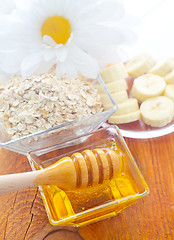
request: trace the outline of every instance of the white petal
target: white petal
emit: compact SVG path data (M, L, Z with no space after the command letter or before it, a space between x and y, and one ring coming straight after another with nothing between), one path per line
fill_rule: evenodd
M30 9L32 5L32 1L28 0L23 1L25 0L13 0L18 9L25 9L23 10L28 9Z
M24 56L25 56L25 52L21 51L20 51L17 49L13 51L9 51L7 52L5 51L4 53L0 53L0 66L4 72L9 73L14 73L18 72L20 68L20 64Z
M76 65L79 72L83 75L90 78L96 78L99 71L99 67L97 61L88 54L82 50L78 47L74 45L73 46L70 53L71 55L70 57L72 62Z
M45 49L43 56L44 57L44 61L48 62L53 59L56 58L55 49L53 48L49 48L51 49Z
M43 42L48 45L52 47L56 47L57 44L52 37L45 35L43 37Z
M31 25L30 27L27 23L23 24L19 23L21 22L16 22L11 25L13 27L6 33L2 32L0 35L0 51L3 50L8 50L16 48L23 48L27 49L35 47L39 47L42 43L42 38L37 32L35 35L34 28L31 29Z
M107 44L121 44L124 39L124 35L121 30L117 27L110 26L106 26L101 24L86 24L83 28L83 29L81 28L74 31L74 40L77 41L80 39L81 39L84 41L88 41L92 43Z
M17 21L18 23L19 17L14 13L16 12L13 12L9 15L0 14L0 32L5 33L5 34L9 32L9 30L10 32L12 28L11 26L15 24Z
M63 62L64 62L67 57L67 48L66 47L62 47L58 49L55 49L55 53L58 60L58 61Z
M39 15L42 13L45 18L43 18L43 21L49 17L56 16L56 15L63 16L64 16L65 9L65 5L67 1L68 0L49 0L49 3L48 0L44 0L40 1L41 0L35 0L33 4L32 2L32 7L35 13L40 12L40 14Z
M73 77L77 76L78 72L77 73L76 65L72 62L69 60L68 60L63 63L61 63L57 64L56 71L57 76L61 76L62 74L66 74L68 78L69 77Z
M55 63L55 62L53 59L52 61L46 62L42 61L39 65L36 71L36 74L41 74L46 73L52 68Z
M82 24L86 22L90 23L90 22L94 23L99 22L107 22L109 21L114 22L121 18L122 17L124 13L124 9L123 4L121 1L117 0L111 0L89 1L89 0L85 2L81 1L82 5L79 9L76 5L72 7L70 7L73 14L68 13L67 17L69 16L70 19L74 26L77 22L82 23ZM77 0L76 3L78 6L79 2ZM75 11L75 16L74 14Z
M35 72L39 65L42 60L42 56L41 52L37 52L39 53L34 53L29 55L24 58L21 64L21 72L22 76L27 76L33 74Z
M121 18L123 16L124 12L124 8L123 4L116 0L108 0L106 1L100 1L96 7L98 9L98 13L92 16L91 15L91 20L97 22L97 21L101 22L110 21L114 22ZM103 18L104 15L104 20Z
M65 11L64 15L65 13L65 17L69 19L70 18L72 22L74 18L76 18L77 15L85 11L84 10L89 12L88 9L88 7L86 6L88 6L90 1L88 0L89 1L83 0L77 1L73 1L73 5L71 0L70 1L68 0L66 6Z
M103 52L103 49L109 47L102 44L96 43L91 44L91 41L84 41L84 39L79 39L81 38L77 39L78 40L74 41L75 44L88 53L92 55L98 55L102 56Z
M0 3L0 13L3 14L8 14L12 13L12 9L13 11L16 7L13 1L11 0L1 0Z

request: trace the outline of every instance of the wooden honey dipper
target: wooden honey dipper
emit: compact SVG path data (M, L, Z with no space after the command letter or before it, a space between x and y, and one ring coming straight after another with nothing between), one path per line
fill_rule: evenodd
M61 159L57 162L49 167L44 169L30 172L14 174L4 175L0 175L0 194L7 193L18 190L36 186L41 185L56 185L62 189L72 189L81 188L89 186L93 186L97 184L102 184L106 180L111 179L122 170L122 161L119 154L115 151L110 149L95 149L93 150L86 150L72 154L71 157L65 157Z

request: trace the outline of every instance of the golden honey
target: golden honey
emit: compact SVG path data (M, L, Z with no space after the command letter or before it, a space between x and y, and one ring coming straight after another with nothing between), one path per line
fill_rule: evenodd
M133 197L134 202L139 196L138 195L140 191L135 181L131 175L123 166L121 173L117 176L116 176L111 180L107 180L102 184L97 184L96 186L83 188L78 188L75 190L70 190L64 191L60 189L55 185L43 186L44 197L46 200L53 216L53 220L56 222L76 215L77 214L82 213L88 210L97 208L97 207L106 205L114 201L118 201L123 199L126 197ZM84 223L86 224L93 221L93 219L98 220L103 216L103 208L102 212L100 208L96 210L95 209L95 213L91 218L87 211L85 218L83 215L83 222L79 223L78 217L77 219L72 218L72 222L68 224L75 223L80 225ZM120 209L117 205L117 210L113 209L113 215L120 211L132 203L132 198L123 204L120 203ZM111 211L107 211L107 206L105 216Z
M120 154L120 159L122 162L120 172L115 175L111 180L105 180L102 184L98 184L82 188L81 187L69 190L62 190L55 185L41 186L41 191L49 219L51 224L56 225L62 225L79 226L97 221L115 215L142 197L148 194L149 190L144 179L143 178L132 157L127 149L121 148L125 143L122 141L111 138L107 141L103 139L99 141L95 137L93 142L90 138L90 145L86 143L84 148L77 148L73 146L73 151L68 149L67 155L68 156L80 149L81 151L90 149L91 150L97 147L103 149L110 148ZM53 154L49 153L49 159L56 161L56 153ZM42 161L42 169L49 165L47 161ZM39 167L35 165L35 169ZM32 158L33 163L35 162Z

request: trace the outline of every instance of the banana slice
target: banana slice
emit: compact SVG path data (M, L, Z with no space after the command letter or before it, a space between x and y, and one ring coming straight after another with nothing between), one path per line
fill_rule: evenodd
M168 97L169 98L174 101L174 84L172 85L173 84L168 84L166 87L164 94L164 96Z
M152 74L146 74L144 75L139 77L135 79L133 84L132 91L132 96L134 97L141 103L147 99L151 97L153 97L158 96L162 94L166 86L166 83L164 79L159 76Z
M115 93L111 93L111 95L114 101L118 104L124 102L128 100L128 95L126 90L123 90ZM107 110L111 108L112 104L111 102L106 95L102 94L100 96L101 103L103 104L105 110Z
M106 86L110 93L114 93L120 91L129 89L128 88L128 87L127 83L125 79L120 79L122 80L113 81L115 82L106 83ZM104 93L104 89L100 86L98 90L99 90L99 93Z
M114 101L118 104L123 102L127 100L128 100L128 95L126 90L123 90L115 93L111 93L111 95Z
M166 76L174 67L174 60L171 58L169 58L169 59L161 61L162 62L157 63L154 67L150 69L149 73L152 73L162 77Z
M135 112L140 109L139 108L139 107L137 99L133 98L131 98L126 101L117 105L118 107L117 111L114 114L115 116L120 115L129 114L127 113Z
M112 93L111 95L113 99L116 103L117 104L124 102L128 100L128 95L126 91L127 90L122 90L124 91L115 92L117 93ZM105 97L107 96L102 94L101 93L100 98L105 110L107 110L111 108L112 104L108 98Z
M142 116L143 119L146 124L151 126L154 127L162 127L166 125L171 122L174 116L174 105L173 101L168 98L164 96L158 96L160 97L156 97L148 99L141 104L140 109Z
M174 84L174 68L172 71L167 74L164 78L167 84Z
M141 54L136 56L130 60L125 64L126 69L129 74L130 75L135 78L147 73L155 64L155 60L149 55L145 53L143 53Z
M137 110L137 111L121 115L117 115L113 114L109 119L108 122L112 124L121 124L133 122L139 120L141 116L140 110Z
M127 78L128 76L127 70L126 69L123 63L119 63L112 65L106 68L100 72L100 74L104 82L107 83L113 82L118 80Z
M122 80L113 81L115 82L107 83L106 86L107 88L110 92L111 93L117 92L123 90L127 90L128 88L128 87L127 83L125 79L120 79Z

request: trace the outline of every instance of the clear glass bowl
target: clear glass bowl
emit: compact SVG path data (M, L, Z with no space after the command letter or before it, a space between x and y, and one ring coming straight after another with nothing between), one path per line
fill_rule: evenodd
M49 146L44 148L40 148L34 151L28 153L28 159L33 170L42 169L48 167L66 156L70 157L73 153L80 152L84 150L91 150L99 148L103 150L110 149L116 151L122 164L120 168L120 172L112 177L111 180L106 180L101 184L90 186L83 188L79 188L72 190L62 190L56 185L39 186L49 220L52 225L73 226L80 226L94 222L117 214L121 211L149 193L149 189L132 156L119 130L116 126L110 126L105 128L101 128L96 131L77 137L67 141ZM88 164L88 172L91 165Z
M67 140L71 138L77 136L90 132L98 128L116 111L117 107L109 92L106 88L104 83L99 74L97 79L93 81L94 88L102 88L107 101L109 100L111 108L106 111L101 112L93 115L63 124L61 124L49 129L31 134L13 141L7 140L7 133L4 128L3 129L0 123L0 147L1 147L26 155L30 151L47 145L51 145L55 143Z

